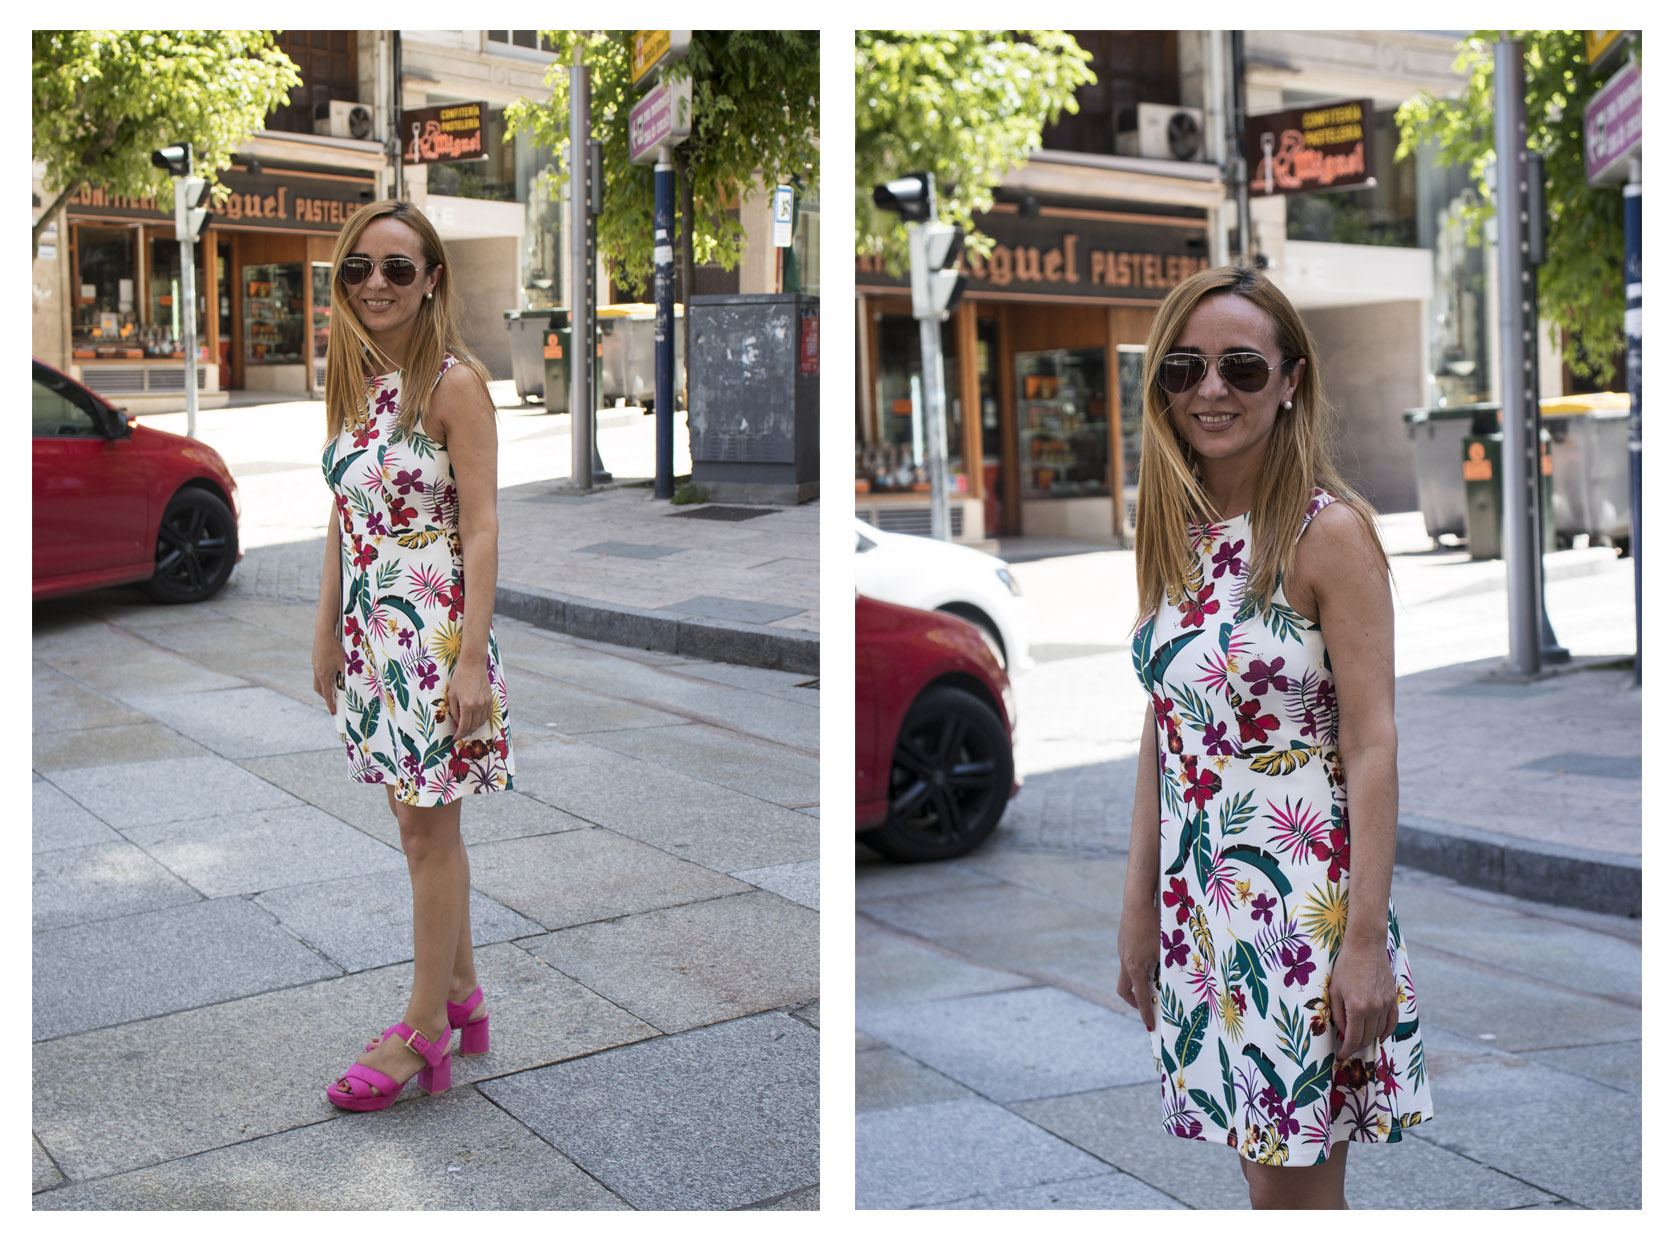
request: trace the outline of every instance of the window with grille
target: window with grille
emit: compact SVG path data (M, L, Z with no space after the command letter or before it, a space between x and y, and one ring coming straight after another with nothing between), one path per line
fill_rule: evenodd
M485 32L488 42L537 50L552 52L558 49L536 30L491 30Z
M276 43L298 67L303 84L292 90L287 104L269 115L268 129L313 134L317 107L328 107L331 100L360 100L356 67L356 32L351 30L322 31L282 31L276 37Z

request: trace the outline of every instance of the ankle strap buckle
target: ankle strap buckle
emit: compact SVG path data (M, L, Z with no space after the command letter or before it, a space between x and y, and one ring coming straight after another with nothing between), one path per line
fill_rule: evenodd
M410 1050L424 1058L434 1045L431 1039L426 1038L421 1031L415 1028L411 1028L406 1038L401 1040ZM420 1038L426 1043L426 1047L422 1049L414 1044L413 1038Z

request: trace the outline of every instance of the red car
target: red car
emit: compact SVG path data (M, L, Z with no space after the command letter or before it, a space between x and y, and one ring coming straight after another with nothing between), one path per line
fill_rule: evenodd
M170 603L203 601L221 590L239 557L236 482L218 452L193 439L146 427L49 365L33 361L33 595L36 599L107 586L139 582L154 600Z
M1009 678L975 625L949 614L899 606L856 595L857 830L861 841L891 859L906 861L946 859L971 851L990 835L1016 790L1013 755L1016 714Z

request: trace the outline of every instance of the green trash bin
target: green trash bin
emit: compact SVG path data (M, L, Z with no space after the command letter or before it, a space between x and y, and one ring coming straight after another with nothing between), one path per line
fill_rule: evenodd
M552 310L543 336L542 351L544 374L544 402L546 410L551 413L568 413L570 407L571 343L570 315L568 309Z
M1462 474L1465 486L1467 543L1470 556L1473 560L1502 558L1503 501L1501 465L1502 432L1467 436L1462 443ZM1551 438L1544 428L1541 433L1541 494L1544 553L1558 550L1553 510Z
M1466 509L1459 471L1462 441L1469 435L1487 435L1497 431L1500 406L1486 402L1455 406L1404 410L1402 416L1414 463L1417 496L1428 536L1438 548L1445 537L1463 537L1466 533Z

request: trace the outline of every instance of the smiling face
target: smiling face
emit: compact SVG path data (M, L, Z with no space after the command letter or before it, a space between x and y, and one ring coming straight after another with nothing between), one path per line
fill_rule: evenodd
M370 275L359 285L343 287L346 299L363 326L380 343L405 342L425 304L425 293L433 291L441 275L438 267L425 272L426 259L422 239L411 227L393 218L385 217L374 220L363 232L350 256L371 259L375 265ZM384 258L405 257L416 265L420 275L405 288L390 282L379 265Z
M1282 358L1273 321L1261 307L1244 297L1230 292L1207 296L1196 306L1177 340L1167 351L1197 353L1206 359L1205 375L1197 385L1168 399L1169 418L1179 437L1204 461L1230 462L1239 459L1261 460L1277 418L1280 403L1293 397L1305 362L1299 360L1288 373L1281 369ZM1237 352L1260 353L1272 367L1262 389L1252 394L1228 385L1215 366L1220 355Z

